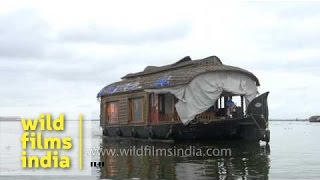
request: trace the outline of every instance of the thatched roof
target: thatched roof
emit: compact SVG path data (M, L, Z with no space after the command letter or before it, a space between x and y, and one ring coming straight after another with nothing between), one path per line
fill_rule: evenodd
M188 56L172 64L167 65L158 67L154 66L147 66L144 70L140 72L127 74L126 76L122 77L122 81L116 82L109 85L105 87L98 93L98 97L134 91L145 89L165 88L170 87L188 84L194 78L199 75L207 72L228 71L244 73L250 77L256 82L257 86L261 85L260 84L258 79L255 75L248 71L237 67L225 65L221 62L219 58L215 56L211 56L206 58L197 60L193 60Z

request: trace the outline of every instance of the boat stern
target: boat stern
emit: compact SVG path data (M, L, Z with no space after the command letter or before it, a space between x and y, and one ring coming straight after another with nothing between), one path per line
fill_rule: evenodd
M264 141L269 142L270 140L270 131L268 126L269 116L268 104L267 100L269 93L269 91L258 96L250 102L247 108L247 113L246 113L248 118L253 121L259 132L261 137L261 140Z

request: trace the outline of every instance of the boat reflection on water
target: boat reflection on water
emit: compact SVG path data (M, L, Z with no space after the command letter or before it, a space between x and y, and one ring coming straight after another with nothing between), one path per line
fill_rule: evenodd
M268 144L261 145L258 143L251 143L238 141L234 142L172 142L154 141L130 139L120 139L104 138L101 147L104 149L114 149L119 156L110 154L100 155L100 161L104 163L104 167L97 168L100 178L114 178L127 179L131 178L152 179L206 179L211 178L224 179L228 178L236 179L251 178L268 179L269 169L269 161L270 148ZM155 155L155 154L142 155L138 149L144 147L148 147L155 150L172 149L178 150L194 148L190 151L185 151L185 157L181 154L174 156ZM197 153L201 151L205 154L207 149L214 149L216 155L220 152L219 156L198 156L189 152ZM119 155L119 152L124 149L132 151L135 146L136 155ZM221 153L227 149L231 150L231 155Z

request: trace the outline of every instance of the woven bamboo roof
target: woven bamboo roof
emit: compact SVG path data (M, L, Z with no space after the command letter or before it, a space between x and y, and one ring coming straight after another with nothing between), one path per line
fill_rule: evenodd
M155 66L147 66L143 71L135 73L130 73L123 77L121 81L110 84L105 87L99 92L97 96L99 97L107 95L112 95L122 93L126 93L139 90L146 89L164 88L171 87L188 84L192 79L201 74L208 72L227 71L244 73L250 77L256 82L257 86L261 85L260 84L258 78L252 73L248 71L241 68L227 65L224 65L219 58L215 56L211 56L206 58L197 60L193 60L188 56L172 64L157 67Z

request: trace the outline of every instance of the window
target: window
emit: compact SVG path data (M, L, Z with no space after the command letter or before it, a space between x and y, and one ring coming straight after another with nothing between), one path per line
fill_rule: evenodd
M143 116L143 98L141 97L137 98L135 98L129 99L129 103L130 119L129 117L130 122L142 122L144 121Z
M149 122L153 123L157 123L159 121L158 102L158 95L156 94L152 93L150 94L149 95Z
M108 116L106 116L108 124L109 123L114 123L118 122L118 102L116 101L114 102L107 102L106 111L106 115Z
M160 94L158 95L159 99L158 104L159 102L159 120L162 121L171 121L175 119L174 106L174 96L172 94L168 93L164 94Z
M170 114L174 113L174 96L171 94L167 93L165 94L160 94L159 97L159 112L163 114Z

